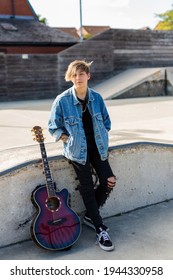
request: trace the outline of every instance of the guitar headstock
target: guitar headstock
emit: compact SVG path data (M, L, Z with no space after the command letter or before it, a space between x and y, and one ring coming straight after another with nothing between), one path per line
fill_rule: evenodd
M45 139L43 135L43 129L39 126L34 126L32 130L30 131L34 132L33 136L36 136L32 139L35 140L40 143L44 142L44 138Z

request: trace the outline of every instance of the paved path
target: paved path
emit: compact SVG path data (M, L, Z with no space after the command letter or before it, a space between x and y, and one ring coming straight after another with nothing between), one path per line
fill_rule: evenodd
M112 121L112 129L110 133L110 146L112 143L121 144L139 141L152 141L168 143L173 143L173 135L172 131L173 117L173 97L152 97L148 98L140 98L105 101ZM32 101L5 103L0 103L0 132L1 138L0 147L0 151L14 147L20 147L35 144L32 137L31 130L34 125L39 125L44 128L45 140L47 142L53 142L53 139L47 130L47 123L49 116L51 105L54 100L43 100L41 101Z
M173 143L173 130L172 126L173 122L173 97L152 97L148 98L142 98L106 101L112 122L112 129L110 133L110 146L130 143L135 142L155 142L171 144ZM61 153L62 143L58 142L53 145L54 150L50 150L48 143L53 143L54 139L50 135L47 130L47 123L49 116L51 105L53 100L42 100L40 101L28 101L5 103L0 103L0 133L1 137L0 146L0 171L10 167L24 160L32 160L35 153L39 152L36 146L38 144L33 139L31 130L34 125L39 125L44 128L45 141L48 151L48 155L52 155L56 149L56 154ZM26 147L30 152L26 154L25 151ZM18 151L18 155L16 158L16 148Z

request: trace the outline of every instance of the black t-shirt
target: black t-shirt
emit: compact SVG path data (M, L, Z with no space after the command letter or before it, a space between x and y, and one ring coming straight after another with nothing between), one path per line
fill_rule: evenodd
M80 101L82 108L82 117L83 125L84 129L87 142L87 144L91 144L91 141L93 144L93 140L95 142L94 138L94 134L93 127L92 118L88 109L88 103L87 99L83 100L82 100L78 98L79 102Z

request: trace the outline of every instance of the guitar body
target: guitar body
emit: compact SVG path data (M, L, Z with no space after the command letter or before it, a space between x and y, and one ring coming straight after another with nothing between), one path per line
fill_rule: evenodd
M34 242L45 249L52 250L61 250L69 248L76 242L80 234L80 230L81 228L80 224L80 220L77 214L68 206L69 194L67 188L57 192L55 190L55 196L51 197L48 197L47 190L46 186L38 186L32 193L31 200L37 210L36 214L31 226L31 235Z

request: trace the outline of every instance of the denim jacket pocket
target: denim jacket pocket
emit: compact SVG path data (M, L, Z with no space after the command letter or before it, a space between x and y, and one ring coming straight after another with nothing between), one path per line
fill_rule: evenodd
M103 118L101 114L99 113L94 116L95 128L96 141L98 140L96 139L100 139L106 150L108 147L108 132L104 125ZM99 140L98 141L100 142Z
M77 131L79 128L79 119L75 117L67 117L69 118L65 118L64 123L65 121L65 127L69 133L70 135L74 135L72 134L77 133Z
M74 117L67 117L69 118L65 118L64 123L65 123L65 127L69 134L69 136L67 144L65 145L66 149L66 152L70 155L77 156L79 154L80 150L79 151L80 147L81 140L80 137L79 128L80 120L78 118Z
M107 132L107 129L106 129L104 124L102 115L99 113L94 116L98 127L102 132L106 130Z

